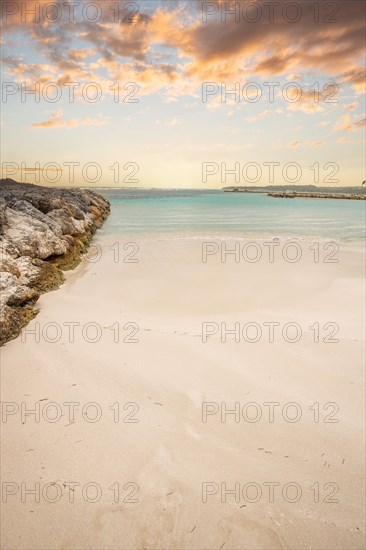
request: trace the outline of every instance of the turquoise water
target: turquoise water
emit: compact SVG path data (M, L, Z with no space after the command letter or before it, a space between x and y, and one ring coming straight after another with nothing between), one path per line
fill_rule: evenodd
M156 189L146 190L127 189L113 190L104 188L96 190L110 200L112 207L112 213L105 226L105 233L125 233L172 234L206 236L222 236L234 234L244 236L315 237L348 241L363 241L365 237L365 226L366 202L353 200L312 199L290 199L270 198L266 194L238 193L227 193L211 190L160 190Z

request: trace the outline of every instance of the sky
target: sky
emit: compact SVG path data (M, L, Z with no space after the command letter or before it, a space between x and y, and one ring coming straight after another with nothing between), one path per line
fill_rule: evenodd
M102 187L220 188L226 185L311 184L326 186L359 186L365 178L365 27L366 3L361 0L320 1L300 0L295 2L267 0L217 1L175 1L3 0L1 7L2 38L1 43L1 121L2 177L46 185Z

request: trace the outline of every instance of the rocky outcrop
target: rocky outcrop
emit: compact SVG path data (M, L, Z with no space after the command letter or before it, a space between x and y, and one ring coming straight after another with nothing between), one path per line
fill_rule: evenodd
M64 280L63 270L74 268L80 260L82 254L87 248L94 233L103 223L110 211L110 203L100 195L89 190L71 189L56 189L19 183L9 180L0 180L0 346L19 335L21 330L38 312L36 304L41 293L57 289Z

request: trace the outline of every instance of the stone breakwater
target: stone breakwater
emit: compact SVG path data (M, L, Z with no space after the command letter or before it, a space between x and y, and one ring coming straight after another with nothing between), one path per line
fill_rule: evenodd
M0 346L18 336L22 328L38 313L37 300L42 293L57 289L64 281L63 271L76 266L95 232L109 215L110 209L109 202L100 195L90 190L72 189L57 189L18 183L12 180L0 180Z

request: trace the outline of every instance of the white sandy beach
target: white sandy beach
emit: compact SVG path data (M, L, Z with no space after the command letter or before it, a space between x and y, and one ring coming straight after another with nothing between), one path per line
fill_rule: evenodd
M8 343L2 351L2 484L8 494L2 508L2 548L7 549L318 549L360 549L364 547L364 332L364 257L359 247L343 244L336 263L314 263L305 240L301 245L306 252L300 262L221 262L218 254L202 263L200 239L152 240L128 237L140 245L136 263L115 262L110 245L122 238L102 235L97 238L103 252L98 263L84 262L68 275L64 287L39 299L40 313L28 326L24 337ZM220 340L220 332L202 343L202 322L233 325L257 323L263 331L259 342ZM303 331L298 343L285 341L280 331L288 323L297 323ZM240 419L230 413L222 423L220 413L223 407L233 410L237 401L240 405ZM21 415L22 403L33 410L39 401L40 417ZM338 342L323 342L334 326L325 323L339 324ZM266 322L280 323L273 342L269 342ZM229 491L240 484L240 495L228 494L224 503L224 483ZM204 409L215 412L202 421L202 403L212 403ZM319 323L320 343L314 342L313 323ZM32 490L39 483L39 502L24 490ZM72 422L67 403L79 403ZM99 329L87 323L99 323L101 332L99 342L90 343ZM124 342L137 325L136 342ZM269 421L269 403L275 403L273 422ZM56 328L48 323L59 324L58 342L52 343ZM69 338L70 323L76 323L73 341ZM300 412L298 423L283 420L292 417ZM98 422L92 422L97 410L103 414ZM58 502L50 502L61 489ZM249 422L260 411L258 422ZM93 501L99 486L100 500Z

